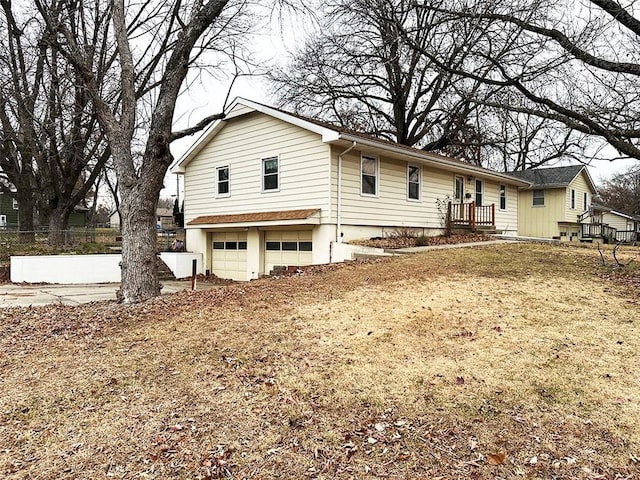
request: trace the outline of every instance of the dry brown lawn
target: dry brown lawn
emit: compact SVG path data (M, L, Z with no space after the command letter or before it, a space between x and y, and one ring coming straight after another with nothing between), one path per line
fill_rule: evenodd
M175 294L132 308L106 302L84 306L11 309L0 311L0 478L16 479L184 478L329 479L640 479L640 315L635 261L627 277L600 265L597 251L587 248L515 244L430 252L363 264L348 264L293 278L269 279L202 292ZM625 259L638 257L637 250L626 248Z

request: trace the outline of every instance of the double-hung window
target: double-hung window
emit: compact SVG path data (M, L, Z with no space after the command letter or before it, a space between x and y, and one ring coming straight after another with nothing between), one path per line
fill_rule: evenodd
M222 166L216 168L216 172L217 196L221 197L230 195L229 172L229 166Z
M586 211L587 209L588 199L587 192L583 192L583 211Z
M499 194L500 210L506 210L507 206L507 189L506 185L500 183L499 188Z
M361 194L375 196L378 194L378 162L377 158L363 155L361 159Z
M421 197L420 198L421 186L421 168L417 166L412 165L408 165L407 174L407 198L410 200L419 201Z
M262 159L263 191L275 191L279 190L279 159L277 156Z
M571 209L575 209L576 207L576 194L575 189L571 189L570 196L570 207Z
M475 179L475 203L478 207L483 205L483 192L484 188L483 181L479 179Z

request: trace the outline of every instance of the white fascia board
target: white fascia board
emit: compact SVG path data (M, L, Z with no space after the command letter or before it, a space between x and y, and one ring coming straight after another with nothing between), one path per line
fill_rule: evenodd
M605 212L607 213L619 216L632 220L634 220L634 217L630 215L620 212L613 210L608 211L610 212Z
M170 169L171 173L178 174L184 174L186 170L186 167L190 162L209 142L221 129L224 124L224 120L217 120L206 129L202 133L190 147Z
M346 134L338 134L338 139L345 140L377 149L390 152L398 156L409 157L424 164L444 168L448 170L467 175L473 174L507 183L521 187L529 187L530 183L524 180L518 179L502 173L496 172L472 165L461 165L458 161L450 160L445 157L432 154L428 152L414 151L388 144L381 143L358 136Z
M597 193L597 189L594 182L592 177L591 176L587 167L585 166L582 171L584 171L593 193Z
M259 112L264 113L273 117L302 128L321 135L330 130L325 127L316 124L295 116L259 103L239 97L234 101L251 108Z

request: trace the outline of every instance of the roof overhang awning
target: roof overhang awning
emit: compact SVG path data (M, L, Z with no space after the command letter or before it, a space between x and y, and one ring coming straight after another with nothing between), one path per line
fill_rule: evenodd
M227 228L237 228L258 227L300 225L316 225L320 224L320 209L304 209L302 210L275 211L244 213L240 214L200 216L187 223L186 228L212 229Z

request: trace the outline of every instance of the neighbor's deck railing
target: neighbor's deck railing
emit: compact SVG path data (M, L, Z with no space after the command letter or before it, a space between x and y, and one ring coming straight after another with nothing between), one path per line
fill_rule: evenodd
M615 234L615 240L618 242L628 243L632 243L638 241L638 233L632 230L628 230L622 231L618 230Z
M581 224L581 238L602 238L604 242L618 242L631 243L639 240L639 233L632 230L619 230L606 224L594 222L595 223L585 223Z
M448 207L448 223L452 226L469 226L473 231L478 226L495 226L495 204L487 205L476 205L475 202L465 203L457 203L449 202Z

